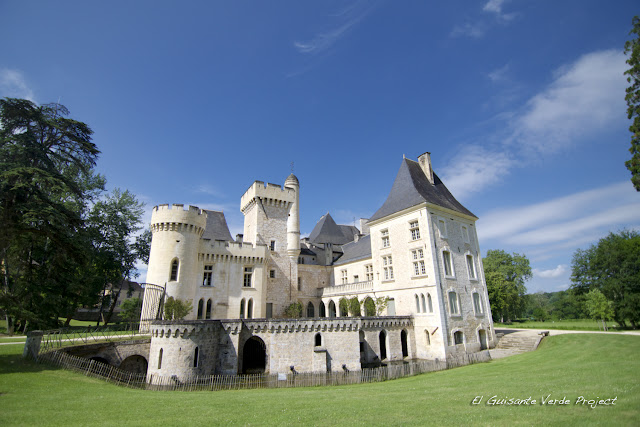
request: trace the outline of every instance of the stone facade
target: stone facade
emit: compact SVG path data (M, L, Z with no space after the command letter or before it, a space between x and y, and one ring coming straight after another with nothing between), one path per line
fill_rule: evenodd
M244 346L265 356L266 363L258 368L269 372L302 371L357 369L366 365L410 358L443 359L496 346L475 224L477 218L454 199L431 168L430 156L427 152L416 161L404 159L386 203L368 220L361 220L361 228L336 224L327 213L308 238L300 239L299 212L300 183L292 173L283 186L255 181L241 198L240 209L245 218L243 234L232 240L222 213L179 205L154 207L150 226L153 233L147 282L164 287L167 295L193 302L194 311L185 320L175 324L153 323L149 374L185 376L245 372ZM286 308L293 302L302 303L304 320L280 320ZM361 303L361 313L340 313L340 300L355 298ZM156 303L145 297L145 307ZM315 345L318 332L322 345ZM196 351L201 358L193 365Z

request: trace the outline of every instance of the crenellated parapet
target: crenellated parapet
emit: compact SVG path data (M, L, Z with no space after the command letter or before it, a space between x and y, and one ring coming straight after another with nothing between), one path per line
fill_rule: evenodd
M209 334L212 334L219 329L219 325L215 322L207 321L154 321L151 325L151 334L152 338L177 338L188 339Z
M194 206L188 206L186 210L184 204L162 204L154 207L152 211L151 224L150 228L153 233L161 231L174 231L182 233L191 233L196 234L200 238L203 234L205 229L207 217L206 212L199 208Z
M265 183L261 181L255 181L244 194L241 199L241 210L244 214L255 205L259 203L265 206L274 206L288 209L295 200L295 190L293 189L270 183Z
M361 325L362 329L384 329L401 328L412 327L414 322L412 316L387 316L383 317L367 317L361 318Z
M199 259L207 263L238 263L267 264L267 246L263 244L253 244L249 242L205 241L199 254Z

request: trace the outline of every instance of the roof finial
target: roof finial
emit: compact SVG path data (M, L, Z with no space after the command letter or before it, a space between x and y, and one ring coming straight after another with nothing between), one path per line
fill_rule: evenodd
M294 169L294 163L293 160L290 164L291 168L291 172L293 175Z
M403 154L403 159L406 159L404 152Z

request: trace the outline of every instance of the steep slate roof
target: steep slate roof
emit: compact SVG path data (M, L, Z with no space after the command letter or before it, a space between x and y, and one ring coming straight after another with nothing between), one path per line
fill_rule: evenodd
M373 221L422 203L426 202L456 211L460 213L478 218L456 200L436 174L434 172L434 184L431 184L424 173L418 162L404 158L388 197L384 204L378 210L368 221Z
M207 218L206 227L202 237L204 239L230 241L234 241L231 235L223 212L207 210L203 210L207 213Z
M341 245L353 240L353 236L347 237L343 231L342 226L337 225L328 212L318 222L309 236L309 241L316 244L325 243L330 243L338 245Z
M346 241L350 242L354 240L355 235L360 233L360 232L357 227L350 225L338 225L344 236L349 240Z
M370 235L366 235L361 237L359 241L355 242L351 242L346 244L341 247L344 253L334 265L338 265L357 260L371 257L371 242Z

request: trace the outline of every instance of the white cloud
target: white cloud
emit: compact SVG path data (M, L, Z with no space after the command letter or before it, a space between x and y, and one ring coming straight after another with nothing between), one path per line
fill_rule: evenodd
M571 144L582 136L591 134L624 117L625 106L624 101L625 88L627 83L623 74L626 67L624 53L615 49L590 53L581 57L574 63L556 71L554 81L544 90L530 99L526 104L523 113L513 122L511 135L508 141L520 147L529 147L539 152L551 152Z
M504 21L510 21L518 15L514 13L507 14L503 13L502 8L503 4L505 4L507 0L490 0L483 6L483 11L493 13L500 19Z
M486 25L482 22L474 22L472 23L468 22L460 25L455 25L450 35L453 37L464 36L468 36L474 38L479 38L483 37L486 31Z
M553 269L545 270L533 269L533 275L538 277L545 278L557 278L563 276L565 276L568 271L568 265L562 264L557 266L557 267Z
M300 53L307 54L316 54L324 52L328 50L366 17L377 4L374 2L367 2L361 0L337 13L331 16L340 21L338 25L326 31L318 33L310 40L305 42L299 41L294 42L294 46Z
M507 64L487 74L487 77L494 83L502 82L506 80L508 80L508 75L510 68L509 64Z
M0 97L11 97L27 99L31 101L35 102L35 98L33 90L28 85L22 73L17 70L5 68L0 68Z
M459 155L455 156L454 160L443 169L443 181L446 182L447 188L460 199L463 199L471 194L480 190L499 181L509 172L513 165L513 161L507 152L495 151L476 145L471 145L463 148Z
M627 181L604 187L577 193L530 205L493 211L484 215L479 222L478 232L481 240L499 240L509 245L524 246L546 245L543 252L549 252L549 245L567 243L570 248L586 241L592 241L599 236L626 226L639 222L640 200L631 185Z

